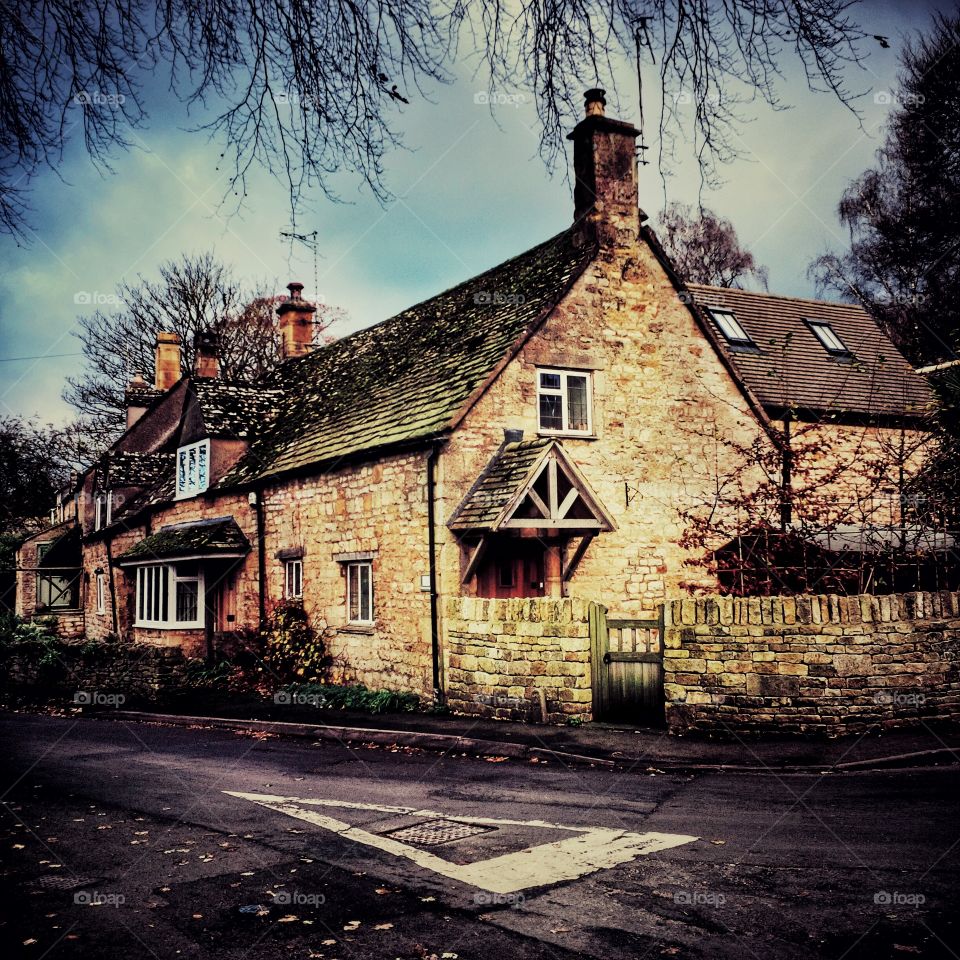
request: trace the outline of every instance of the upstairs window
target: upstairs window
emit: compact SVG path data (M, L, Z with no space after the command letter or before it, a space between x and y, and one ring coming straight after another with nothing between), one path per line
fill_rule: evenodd
M206 491L209 484L209 460L210 442L208 439L180 447L177 454L177 466L176 495L177 499L195 496Z
M303 562L299 558L285 561L284 597L289 600L296 600L302 598L303 571Z
M94 530L99 530L110 525L111 521L112 505L112 496L110 492L102 492L95 495L94 502Z
M590 373L547 369L538 369L537 382L539 429L541 433L559 433L579 435L588 435L592 433L592 389Z
M106 575L103 573L97 573L95 582L96 590L96 613L103 614L106 610Z
M729 344L735 347L757 350L756 344L743 327L732 311L710 308L710 313L714 321Z
M822 321L807 320L808 325L828 354L839 359L852 359L855 355L843 342L833 329L830 324Z

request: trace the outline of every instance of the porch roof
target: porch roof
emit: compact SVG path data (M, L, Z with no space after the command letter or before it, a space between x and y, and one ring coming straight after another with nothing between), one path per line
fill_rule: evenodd
M171 559L205 559L243 557L250 549L249 541L231 516L208 520L164 526L156 533L146 538L117 558L118 565L135 565Z
M506 528L538 528L546 530L565 530L570 533L595 532L615 529L615 523L586 479L565 453L560 443L553 439L540 438L505 443L488 465L448 521L448 526L455 531L495 532ZM533 488L546 471L547 479L539 493ZM561 491L559 485L561 475L565 477L567 490ZM521 507L528 508L521 514Z

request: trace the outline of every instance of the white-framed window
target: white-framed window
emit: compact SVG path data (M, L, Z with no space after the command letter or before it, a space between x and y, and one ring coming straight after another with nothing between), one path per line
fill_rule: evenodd
M101 572L95 575L96 601L96 613L103 614L106 610L106 574Z
M807 320L808 325L826 351L832 356L840 358L848 358L853 357L853 353L838 336L829 323L822 321Z
M755 343L732 311L710 308L710 314L723 335L730 344L737 346L755 346Z
M179 448L177 454L176 495L177 499L195 496L206 491L209 484L209 465L210 443L209 438Z
M589 372L541 368L537 370L538 419L540 432L588 435L592 433L592 380Z
M94 498L94 530L99 530L110 525L112 517L112 495L110 491L97 493Z
M369 626L374 624L374 603L372 565L371 561L350 562L346 566L346 591L347 621L350 624L364 625Z
M145 627L190 629L204 627L204 581L202 571L197 563L148 565L137 568L136 587L135 625Z
M291 559L284 562L284 595L286 599L298 599L302 598L303 575L303 561L300 559Z

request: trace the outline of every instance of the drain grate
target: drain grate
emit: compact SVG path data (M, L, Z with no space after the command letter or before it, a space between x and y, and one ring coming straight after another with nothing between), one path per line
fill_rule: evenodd
M436 819L388 832L384 835L406 842L422 846L435 846L463 839L496 830L496 827L474 825L446 819Z
M80 877L65 875L50 875L39 878L28 886L48 889L68 891L87 886L96 883L98 878L90 877Z

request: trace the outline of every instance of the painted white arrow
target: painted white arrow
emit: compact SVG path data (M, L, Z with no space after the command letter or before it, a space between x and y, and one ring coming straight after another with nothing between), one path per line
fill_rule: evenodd
M609 828L574 827L537 820L529 821L462 816L427 810L334 800L276 796L228 791L228 795L258 804L334 832L345 838L409 860L425 869L491 893L508 894L530 888L575 879L598 870L611 868L641 856L693 842L699 838L694 836L649 832L640 834ZM455 864L433 854L390 837L375 834L312 809L317 807L360 810L431 819L438 818L471 824L494 826L520 826L569 831L577 836L466 864Z

